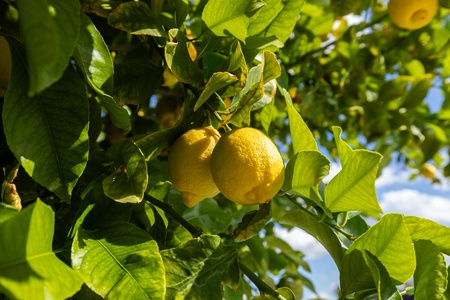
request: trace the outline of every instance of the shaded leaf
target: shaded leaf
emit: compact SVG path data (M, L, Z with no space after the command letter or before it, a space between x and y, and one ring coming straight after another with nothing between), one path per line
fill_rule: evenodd
M146 160L144 155L137 145L132 140L128 139L124 143L121 148L119 162L119 164L116 171L103 180L103 187L105 195L118 202L125 203L137 203L142 201L148 182L148 176Z
M184 34L180 29L176 29L169 30L170 41L166 44L165 51L165 58L168 66L174 75L182 82L190 84L194 86L200 86L203 84L204 76L203 72L196 63L192 61L189 55L186 44L186 38Z
M300 210L296 209L284 215L280 221L281 224L286 224L299 227L304 230L319 241L328 251L335 262L338 268L340 268L343 255L343 249L335 233L328 226L306 213Z
M238 286L240 274L237 259L238 254L236 249L222 246L220 236L203 235L196 239L192 239L174 249L163 250L161 251L166 271L167 292L166 299L176 299L183 296L187 299L221 299L222 295L222 283Z
M246 213L237 227L233 232L233 240L238 241L244 241L258 234L264 227L266 223L270 220L271 216L271 202L265 203L260 205L258 210L254 210Z
M364 256L373 278L377 287L378 300L379 299L398 300L402 300L402 297L394 284L391 279L386 269L376 256L369 252L370 251L365 251Z
M211 31L218 36L226 36L230 34L234 36L241 41L244 42L247 36L247 27L249 26L251 18L262 6L264 2L257 0L247 0L236 2L231 2L219 0L210 0L205 6L202 15L202 19Z
M22 211L6 221L0 223L0 267L0 293L4 294L10 299L31 299L42 300L51 298L63 300L75 294L80 288L83 282L79 276L69 267L57 258L52 249L52 244L54 228L54 214L51 208L39 200L28 206Z
M79 14L80 8L79 1L75 0L60 1L52 0L21 0L17 2L20 19L20 26L27 52L27 59L29 71L29 83L26 87L22 86L22 90L26 88L25 94L32 96L43 91L61 78L69 64L69 59L74 50L77 39L80 26Z
M85 14L80 13L81 27L79 36L75 50L74 55L75 60L85 76L89 84L97 93L101 102L106 108L110 114L112 123L117 127L122 129L127 132L130 130L131 124L130 116L125 108L119 107L115 100L110 96L113 94L114 76L114 68L111 55L101 35L92 22Z
M420 240L414 243L414 247L416 252L416 269L414 273L414 296L416 300L437 299L442 299L447 287L447 271L445 259L438 247L428 240Z
M224 232L230 225L232 221L231 215L226 212L218 205L216 200L209 198L205 199L193 207L185 210L183 213L183 217L187 220L193 225L203 228L205 232L216 234Z
M132 34L148 35L156 37L167 37L167 34L157 18L145 2L140 2L133 1L127 2L121 4L110 13L108 17L108 23L113 27L123 30Z
M374 290L377 286L375 282L368 266L361 251L359 250L353 250L345 254L342 260L342 264L340 268L340 288L343 295L347 295L356 292L370 289Z
M38 95L29 98L27 94L28 86L28 66L24 64L24 55L20 44L14 43L12 50L13 67L10 85L4 102L3 117L4 130L9 147L29 175L37 182L52 191L63 200L69 202L73 188L85 168L88 159L89 141L88 133L89 121L89 105L83 83L72 66L68 67L60 80Z
M421 104L428 93L429 89L432 84L432 77L429 75L425 75L417 78L413 83L411 87L408 91L402 98L402 107L409 109L414 108Z
M103 297L114 299L164 299L165 291L164 265L156 242L152 240L148 233L131 224L123 222L110 222L91 231L80 229L75 236L72 246L72 263L73 267L91 289Z
M337 17L341 17L349 14L355 12L362 2L362 0L331 0L330 4L333 11Z
M317 143L312 133L306 124L301 116L297 111L293 105L292 100L288 92L285 88L280 88L281 93L285 100L288 114L289 121L289 125L294 153L306 150L318 151Z

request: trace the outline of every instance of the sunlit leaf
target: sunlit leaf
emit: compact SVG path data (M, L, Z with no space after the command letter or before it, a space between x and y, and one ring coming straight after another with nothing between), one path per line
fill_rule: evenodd
M0 270L0 293L4 294L10 299L34 299L39 300L50 299L65 299L76 293L83 283L80 277L68 266L57 258L52 249L52 245L55 222L55 217L51 208L39 200L35 202L22 211L6 221L0 223Z
M343 255L343 249L335 233L326 225L305 212L297 209L287 213L280 221L281 224L286 224L299 227L304 230L319 241L328 251L338 267L340 267Z
M91 289L101 296L113 299L164 299L165 291L165 271L157 243L153 241L148 233L131 224L123 222L108 222L103 226L99 226L94 230L86 230L80 229L75 236L72 246L72 263L73 267Z
M226 36L230 34L234 36L239 40L244 42L247 36L247 27L249 26L251 18L265 3L261 1L247 0L236 2L230 2L219 0L210 0L205 6L202 15L202 19L211 31L218 36Z
M222 296L222 283L228 283L236 286L239 282L239 272L237 260L237 253L236 249L222 246L220 237L209 235L203 235L198 238L190 240L176 248L161 251L166 271L167 299L172 299L183 296L187 299L220 299Z
M283 88L279 89L285 100L288 114L289 121L289 125L294 153L306 150L318 151L317 143L312 133L306 124L301 116L297 111L293 105L292 100L288 92Z
M421 240L429 240L440 249L440 251L447 255L450 255L450 227L448 227L427 219L414 216L405 216L404 219L406 225L412 240L415 242Z
M63 75L69 63L69 59L73 52L77 39L80 26L80 21L79 16L80 6L79 1L75 0L62 1L46 0L19 0L17 4L20 15L20 27L26 48L27 59L29 71L29 83L26 87L22 86L30 96L41 92L60 79Z
M194 107L194 111L201 107L214 93L223 88L235 82L239 79L234 75L227 72L218 72L214 73L208 81L205 87L196 103Z
M416 269L414 273L414 293L415 299L442 299L443 295L446 290L447 284L447 271L445 259L438 247L428 240L419 240L414 243L416 254Z
M24 54L20 45L15 42L12 51L13 68L11 78L10 87L4 101L3 114L3 124L8 146L20 162L28 174L37 182L52 191L63 200L69 202L74 187L85 168L88 159L89 141L88 135L89 119L89 105L84 85L73 66L68 66L61 79L43 92L30 98L27 93L29 84L28 79L28 67L25 63Z
M121 108L111 96L113 93L113 85L114 69L112 59L109 51L101 35L92 22L85 14L80 13L81 27L79 36L75 50L74 57L78 65L81 69L90 85L97 93L101 102L110 113L112 123L117 127L122 129L127 132L130 130L131 124L130 116L125 108Z

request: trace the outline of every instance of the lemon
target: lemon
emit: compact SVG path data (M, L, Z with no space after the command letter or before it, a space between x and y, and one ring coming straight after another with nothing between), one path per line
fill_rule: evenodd
M270 201L283 185L285 173L284 163L281 155L277 147L272 140L259 130L250 127L246 127L229 131L223 135L217 144L211 156L211 171L214 181L222 194L230 200L236 203L244 205L252 205L264 203Z
M436 167L428 163L424 163L421 169L421 173L424 177L428 178L433 179L436 177L436 173L437 171Z
M437 0L390 0L388 7L388 12L393 22L399 27L405 29L413 30L421 28L429 24L432 20L437 12L439 4Z
M179 190L186 206L192 207L202 200L217 195L219 191L213 180L210 169L210 162L211 154L220 137L219 132L211 126L189 130L179 137L172 146L169 152L168 159L168 174L173 186Z

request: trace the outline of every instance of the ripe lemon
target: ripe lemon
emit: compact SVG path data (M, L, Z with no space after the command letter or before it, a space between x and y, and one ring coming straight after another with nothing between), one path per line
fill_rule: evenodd
M279 190L282 186L284 181L285 171L284 163L281 155L277 147L270 138L260 131L253 128L247 127L230 131L224 134L217 144L211 156L211 172L215 183L224 196L233 202L244 205L253 205L268 202Z
M437 171L436 167L428 163L424 163L421 169L421 173L424 177L428 178L433 179L436 177L436 173Z
M390 0L388 7L388 12L393 22L399 27L405 29L413 30L421 28L429 24L432 20L437 12L439 4L437 0Z
M193 129L186 132L177 139L170 149L168 157L168 174L173 186L179 190L186 206L192 207L202 200L217 195L219 191L213 180L210 169L210 162L211 154L220 137L219 132L211 126Z

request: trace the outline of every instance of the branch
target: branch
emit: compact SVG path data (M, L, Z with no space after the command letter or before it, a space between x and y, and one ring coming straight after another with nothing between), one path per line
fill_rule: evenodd
M268 285L263 281L256 275L245 265L240 261L238 261L240 270L254 283L261 293L269 295L277 299L282 300L288 300Z
M159 200L148 195L145 195L144 198L145 200L158 207L167 213L187 230L191 233L192 237L195 238L199 237L203 233L201 231L190 223L175 211L170 205Z

